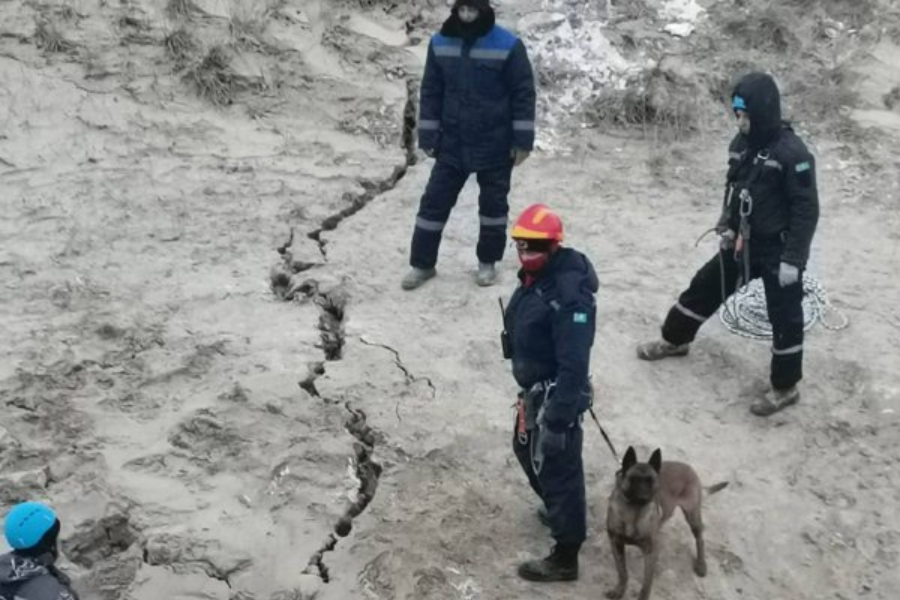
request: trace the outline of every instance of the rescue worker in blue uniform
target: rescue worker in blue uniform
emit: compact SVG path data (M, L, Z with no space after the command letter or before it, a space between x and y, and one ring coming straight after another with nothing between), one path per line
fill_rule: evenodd
M430 42L421 86L418 131L419 148L436 161L420 203L411 244L410 271L402 280L402 289L413 290L434 276L443 229L466 181L472 173L476 174L480 190L479 203L480 229L476 254L479 262L476 282L485 287L496 282L495 263L502 259L508 222L508 197L513 167L521 164L533 149L536 94L532 69L523 41L497 24L489 0L456 0L450 16Z
M55 565L58 555L58 537L60 530L60 522L51 508L39 502L23 502L13 507L4 518L4 534L12 552L0 556L0 600L77 600L77 594L71 589L69 579Z
M586 534L586 507L582 452L582 414L591 406L592 396L589 374L590 355L595 333L597 277L590 261L580 252L559 246L563 236L562 221L544 205L536 204L527 208L517 220L512 231L521 265L519 283L505 312L503 342L505 358L511 358L513 375L520 388L512 446L532 488L544 503L537 515L550 529L555 545L547 558L525 562L519 566L518 573L523 579L542 582L575 580L578 576L578 555Z
M819 216L819 205L815 173L815 159L788 123L782 121L779 89L770 75L753 72L740 80L734 90L731 103L740 129L729 147L729 163L725 199L717 230L721 237L720 253L699 270L668 314L662 327L662 338L638 346L638 358L651 361L674 356L685 356L700 327L718 310L724 300L752 278L762 277L773 335L769 390L751 404L750 411L757 416L768 416L799 401L797 384L802 378L803 340L803 275Z

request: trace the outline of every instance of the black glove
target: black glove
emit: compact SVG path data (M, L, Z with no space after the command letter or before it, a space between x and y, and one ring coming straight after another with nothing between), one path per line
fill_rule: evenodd
M538 414L537 422L539 429L539 435L538 442L541 453L545 456L553 456L564 452L566 448L569 426L565 426L561 429L555 427L551 429L544 416L544 407L542 406Z

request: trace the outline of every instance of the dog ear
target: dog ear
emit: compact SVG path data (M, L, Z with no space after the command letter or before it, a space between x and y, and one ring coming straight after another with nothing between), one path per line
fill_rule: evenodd
M658 473L660 473L662 464L661 449L656 449L652 454L649 460L650 466Z
M628 470L637 463L636 453L633 447L629 446L624 456L622 464L622 474L627 473Z

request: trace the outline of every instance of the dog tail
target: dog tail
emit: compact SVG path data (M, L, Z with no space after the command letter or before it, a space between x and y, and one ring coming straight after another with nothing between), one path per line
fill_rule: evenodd
M706 488L705 487L705 491L708 495L712 495L722 490L728 486L728 481L723 481L725 482L720 482Z

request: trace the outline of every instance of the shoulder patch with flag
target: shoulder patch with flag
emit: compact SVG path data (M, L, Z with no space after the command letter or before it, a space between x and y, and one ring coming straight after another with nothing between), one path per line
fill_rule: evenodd
M579 323L584 324L588 322L587 313L581 312L574 312L573 315L573 323Z

